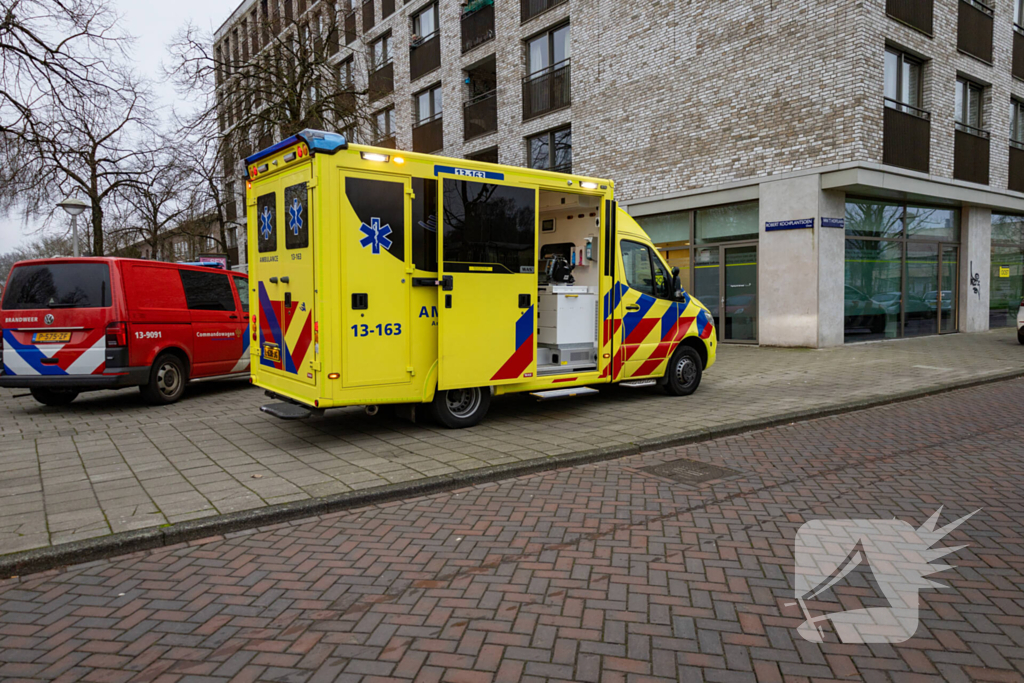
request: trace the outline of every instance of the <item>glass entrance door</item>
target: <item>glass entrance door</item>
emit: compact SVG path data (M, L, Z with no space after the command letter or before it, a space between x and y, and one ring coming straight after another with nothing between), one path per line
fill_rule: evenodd
M722 247L725 257L724 281L723 285L724 321L722 341L757 342L757 245L744 245L744 246Z
M693 288L692 292L697 299L708 308L714 320L716 331L719 331L719 340L721 340L720 308L721 290L720 247L716 246L695 248L694 253Z
M939 326L940 334L957 332L959 256L959 247L955 245L943 244L940 248L940 258L939 267L940 285L938 289L939 299L938 308L940 317Z

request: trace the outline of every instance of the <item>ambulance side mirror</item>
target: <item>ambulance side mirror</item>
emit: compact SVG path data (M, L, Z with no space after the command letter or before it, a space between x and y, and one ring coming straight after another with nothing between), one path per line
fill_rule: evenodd
M679 275L681 270L677 267L673 267L671 273L673 278L673 282L672 289L674 295L677 299L680 298L679 294L682 289Z

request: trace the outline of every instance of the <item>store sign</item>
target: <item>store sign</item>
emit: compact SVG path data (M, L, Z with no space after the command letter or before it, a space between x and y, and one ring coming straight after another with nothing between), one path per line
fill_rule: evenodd
M823 228L832 228L845 229L845 218L834 218L822 217L821 224Z
M1010 278L1010 266L999 266L999 278Z
M814 217L807 219L802 219L774 222L766 222L765 227L765 231L773 231L799 229L809 229L814 227L815 221Z

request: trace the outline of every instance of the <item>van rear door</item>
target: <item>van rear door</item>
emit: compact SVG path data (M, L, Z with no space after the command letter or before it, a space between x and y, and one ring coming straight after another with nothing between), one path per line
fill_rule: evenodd
M113 303L111 269L108 261L69 261L26 263L13 268L4 295L0 320L3 330L3 369L5 375L56 376L103 374L106 362L106 329L113 316Z

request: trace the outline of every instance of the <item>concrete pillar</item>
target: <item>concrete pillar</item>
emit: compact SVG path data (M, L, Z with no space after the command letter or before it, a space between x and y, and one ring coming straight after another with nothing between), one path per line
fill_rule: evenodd
M844 245L842 228L822 228L822 217L840 219L845 216L844 195L840 192L823 192L820 187L820 176L816 174L796 178L760 183L759 287L759 340L761 345L814 348L842 344L843 269ZM765 225L787 221L804 221L812 219L815 227L768 231Z
M986 208L967 206L962 210L961 228L960 276L958 298L959 315L959 332L981 332L989 329L991 250L991 210Z

